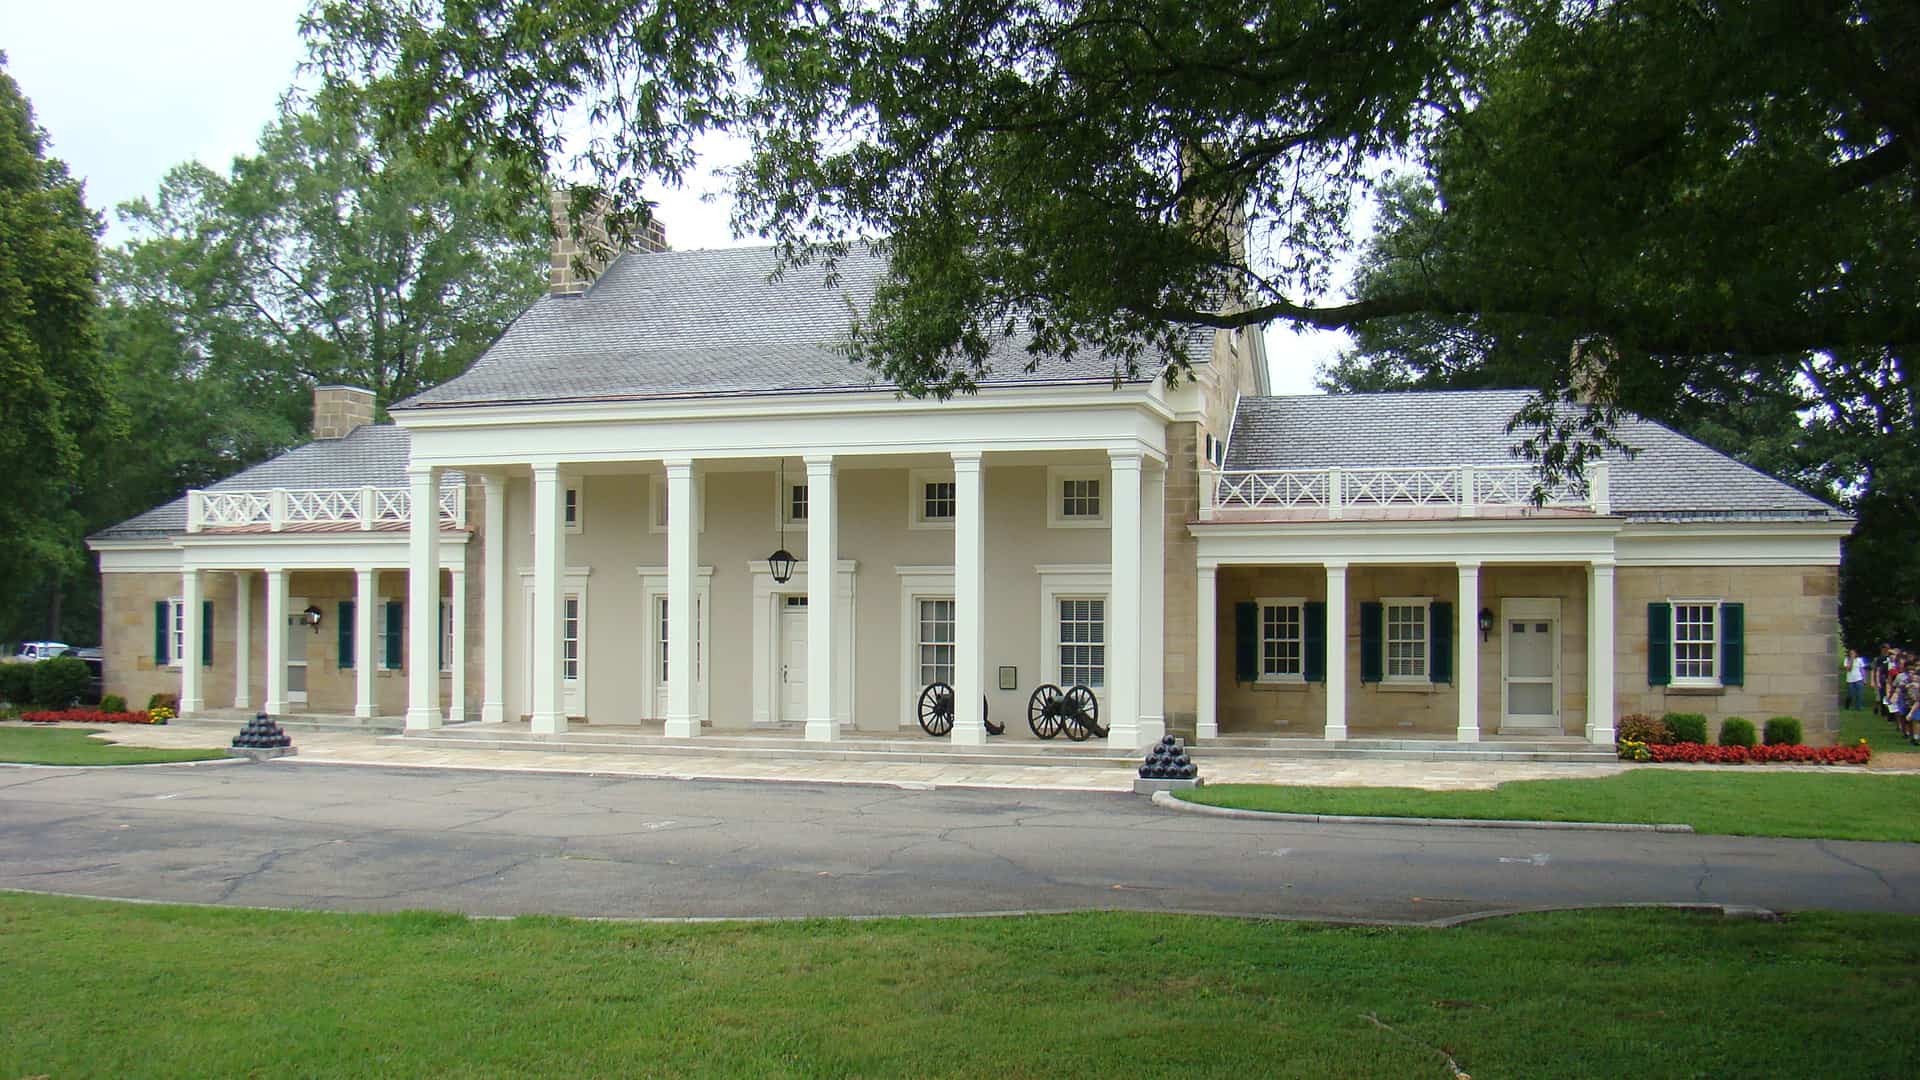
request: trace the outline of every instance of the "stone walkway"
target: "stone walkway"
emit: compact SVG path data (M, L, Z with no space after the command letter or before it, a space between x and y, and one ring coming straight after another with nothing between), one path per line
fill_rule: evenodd
M726 754L536 751L410 745L404 737L355 732L296 732L292 734L298 754L289 761L374 766L588 774L711 780L769 780L814 783L875 784L902 787L960 787L1130 792L1131 770L1064 765L1050 766L836 760L832 757L785 759ZM1224 758L1201 762L1208 783L1264 783L1333 786L1383 786L1449 790L1484 789L1512 780L1592 778L1617 774L1627 767L1614 763L1359 761L1348 760ZM162 726L116 726L105 729L102 736L129 745L178 748L225 745L239 725L185 721Z

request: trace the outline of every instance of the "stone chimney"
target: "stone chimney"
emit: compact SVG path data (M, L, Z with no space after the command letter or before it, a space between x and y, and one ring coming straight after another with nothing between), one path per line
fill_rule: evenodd
M617 249L605 223L603 205L597 205L581 224L580 232L576 235L569 213L569 191L555 190L550 197L550 213L553 237L550 258L550 293L554 296L576 296L585 293L619 251L640 251L655 252L668 250L664 227L657 219L651 219Z
M317 439L336 439L344 437L357 428L371 424L375 416L375 394L371 391L356 387L341 385L322 385L315 387L313 401L313 436Z
M1575 401L1587 405L1610 405L1616 400L1618 390L1616 366L1619 358L1617 349L1609 338L1596 334L1577 339L1571 347L1569 361L1569 388Z

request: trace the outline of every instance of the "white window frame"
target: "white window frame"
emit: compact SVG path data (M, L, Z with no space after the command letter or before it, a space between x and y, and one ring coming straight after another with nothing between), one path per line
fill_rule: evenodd
M563 527L567 534L581 534L584 530L584 482L564 487L562 493Z
M649 476L647 481L648 497L648 528L650 533L663 534L667 531L667 476L661 475ZM705 503L704 499L705 485L703 477L695 476L692 482L694 486L694 503L696 511L696 531L703 534L706 530Z
M1433 639L1431 606L1433 597L1382 597L1381 659L1383 683L1431 685ZM1420 612L1419 624L1421 636L1420 669L1417 673L1394 674L1392 648L1394 642L1392 613L1395 608L1417 608Z
M811 514L809 486L804 480L797 483L790 480L783 485L777 475L774 484L776 520L779 526L790 528L805 528L809 519L805 516L796 517L793 513L795 492L806 493L800 497Z
M640 580L644 630L641 636L641 661L645 702L642 713L651 714L656 699L668 690L669 684L660 676L669 659L660 652L671 644L660 639L658 621L662 604L670 596L671 585L667 566L645 565L634 568ZM709 662L715 610L712 597L713 566L701 565L695 567L693 666L693 703L697 715L703 719L710 716L710 688L712 680Z
M1034 568L1039 579L1038 633L1039 655L1036 669L1041 675L1036 681L1068 687L1072 684L1062 682L1059 660L1059 599L1098 599L1103 601L1107 624L1103 642L1110 649L1114 640L1112 621L1111 576L1110 567L1103 564L1040 564ZM1103 674L1110 674L1112 656L1109 651L1103 665ZM1101 696L1104 708L1104 685Z
M438 661L438 671L443 674L451 674L454 652L453 613L453 605L450 598L440 598L439 603L439 630L440 636Z
M954 528L955 517L931 518L925 515L927 485L936 483L957 484L953 469L910 469L908 473L908 527L917 530L950 530ZM955 511L957 517L957 489L956 485Z
M1669 686L1688 688L1722 688L1724 652L1722 598L1689 597L1668 599L1669 611ZM1682 676L1680 650L1683 643L1680 638L1681 612L1682 607L1706 607L1709 613L1706 625L1710 635L1705 642L1711 652L1711 674L1707 676Z
M1049 528L1108 528L1113 486L1108 468L1051 466L1047 469L1047 519ZM1092 515L1070 515L1065 512L1065 487L1068 482L1078 482L1092 480L1099 483L1098 501L1099 513Z
M168 597L169 624L168 629L168 638L170 647L168 669L176 669L183 666L185 630L184 615L184 601L181 596Z
M1301 597L1263 597L1257 599L1260 638L1259 667L1256 683L1301 683L1305 681L1306 644L1305 639L1305 608L1307 601ZM1290 673L1268 672L1268 646L1270 641L1284 641L1292 640L1297 646L1296 672ZM1292 638L1268 638L1268 610L1291 608L1297 635Z
M575 598L578 602L579 641L576 660L576 679L565 679L564 639L560 667L563 702L571 697L578 708L562 707L569 717L585 717L588 712L587 682L590 640L585 633L589 626L590 596L589 579L591 566L567 566L562 573L562 599ZM529 715L533 710L533 670L534 666L532 620L537 616L536 591L533 570L524 568L520 573L525 648L521 665L525 710ZM564 606L560 633L564 636Z
M918 699L922 689L918 659L919 629L918 620L919 602L926 599L956 599L953 567L945 565L904 565L894 567L900 582L899 678L900 682L900 727L916 729Z
M1054 663L1055 684L1065 687L1083 683L1095 691L1104 691L1109 685L1106 678L1111 666L1110 647L1112 643L1110 597L1105 593L1088 593L1065 592L1054 594L1053 617L1051 621L1050 650ZM1096 642L1070 642L1063 639L1063 632L1066 622L1062 607L1066 604L1080 602L1100 604L1100 640ZM1068 666L1061 656L1066 647L1096 647L1101 651L1097 666L1091 663L1081 666L1098 667L1098 682L1068 678L1064 673Z
M914 596L912 614L915 627L914 652L909 661L915 672L914 681L923 687L937 681L952 685L957 671L957 607L955 597L926 594ZM947 620L948 636L945 641L927 640L926 631L925 604L949 604ZM929 679L925 649L943 647L949 651L945 666L949 671L946 679ZM940 665L936 663L931 666L937 669Z

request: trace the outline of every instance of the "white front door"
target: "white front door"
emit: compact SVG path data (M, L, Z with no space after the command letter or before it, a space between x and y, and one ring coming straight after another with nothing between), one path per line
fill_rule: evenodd
M284 632L286 636L287 688L287 699L290 704L304 704L308 701L307 686L307 657L308 639L315 632L307 625L304 614L309 602L303 597L290 597L288 604L289 614Z
M1503 730L1559 730L1559 695L1557 682L1558 618L1542 614L1519 616L1509 614L1505 619L1504 663L1505 673Z
M806 718L807 702L806 686L808 613L804 597L788 597L783 603L780 622L781 706L780 718L784 720L801 720Z

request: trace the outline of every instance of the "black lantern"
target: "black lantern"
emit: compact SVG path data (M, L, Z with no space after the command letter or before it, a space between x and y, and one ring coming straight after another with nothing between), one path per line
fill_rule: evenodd
M791 579L797 560L784 546L784 532L787 510L787 501L790 496L784 480L784 457L781 461L779 479L780 487L777 504L777 514L780 527L780 543L778 548L767 560L770 573L776 583L785 584Z
M318 607L310 605L301 613L301 618L317 635L324 614Z
M1478 625L1484 642L1488 640L1493 626L1494 616L1490 608L1483 607L1480 611L1478 617Z

